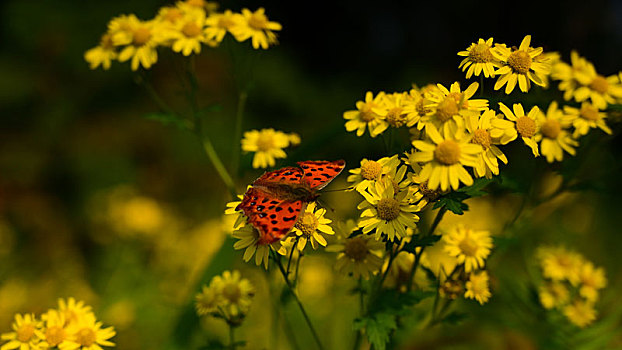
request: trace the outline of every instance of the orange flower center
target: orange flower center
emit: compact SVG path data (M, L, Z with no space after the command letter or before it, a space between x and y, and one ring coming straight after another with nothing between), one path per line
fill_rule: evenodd
M607 80L603 76L599 75L597 75L592 81L589 86L591 89L599 93L603 94L607 93L609 88L609 84Z
M382 170L382 165L375 161L368 161L361 165L361 175L364 179L369 180L376 180L380 177Z
M541 131L544 136L551 139L556 139L562 130L561 125L558 120L546 120L541 126Z
M346 240L344 247L344 252L346 256L358 262L363 261L367 257L368 253L368 248L365 240L361 237L357 236Z
M458 143L452 140L446 140L438 144L434 152L434 156L437 161L445 165L452 165L458 163L460 159L461 152L460 147Z
M476 254L478 249L478 245L477 244L474 240L469 237L465 237L458 245L463 254L470 257L474 257Z
M90 328L82 328L81 330L76 333L76 339L77 343L83 346L89 346L93 345L96 341L96 335L94 331Z
M269 150L273 148L274 146L274 141L272 136L268 135L261 134L258 138L256 142L257 147L260 152L264 152Z
M151 38L151 32L149 28L145 27L140 27L136 29L135 29L133 33L133 45L136 46L142 46L146 44Z
M50 326L52 327L48 327L45 334L46 340L50 346L50 347L54 347L56 346L65 340L66 336L65 332L63 328L58 326Z
M599 114L598 109L588 105L585 105L581 107L580 112L580 116L584 119L590 120L591 121L595 121L600 119L600 115Z
M23 343L28 343L34 334L35 330L34 324L30 323L25 323L27 324L22 324L17 330L16 332L17 336L17 340Z
M532 60L528 53L524 51L520 50L519 51L515 51L510 54L507 61L509 66L516 72L522 74L527 74L531 66Z
M305 236L309 237L313 235L316 231L319 225L319 222L317 218L314 214L309 212L304 212L299 218L295 225L295 227L299 229Z
M201 27L199 26L194 22L188 22L183 26L182 31L182 32L185 36L190 38L195 37L201 34Z
M491 143L491 137L488 131L487 131L483 129L476 129L473 135L472 143L478 144L480 145L486 150L490 147Z
M517 118L516 125L517 130L520 134L522 137L529 138L533 136L535 134L536 130L536 125L535 121L530 118L526 116L522 116Z
M383 198L378 202L377 207L378 217L383 220L388 221L396 220L399 215L400 211L400 203L396 199L392 198Z
M490 47L485 43L477 43L469 52L469 57L472 62L477 63L486 63L492 61L493 57L490 51Z

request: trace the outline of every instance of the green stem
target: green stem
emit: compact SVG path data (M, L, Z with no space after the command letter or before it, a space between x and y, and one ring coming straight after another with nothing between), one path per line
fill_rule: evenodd
M359 304L360 310L360 314L362 317L365 313L365 309L363 289L362 282L362 277L359 277L358 282ZM361 342L362 338L362 330L358 330L354 341L352 350L358 350L360 347Z
M241 146L240 142L242 135L242 125L244 112L248 95L246 91L242 90L239 94L238 99L235 122L234 135L232 148L233 152L232 157L232 167L231 167L233 175L236 176L238 173L240 158L240 154Z
M209 158L221 179L227 187L232 197L232 198L236 198L237 194L234 183L232 179L221 160L208 137L203 137L199 136L202 142L204 150Z
M480 74L480 78L479 91L480 96L483 96L484 94L484 75L482 74Z
M420 260L425 248L425 246L420 249L418 253L415 254L415 259L412 267L409 274L407 285L407 290L409 291L411 290L416 270L419 264ZM427 237L433 235L438 225L442 219L447 209L443 205L439 210L430 228L427 232L425 236L421 237Z
M293 257L294 252L297 248L298 241L300 236L297 236L292 247L292 249L289 256L286 271L288 276L289 276L291 264Z
M294 289L280 260L276 253L271 248L271 252L273 259L277 265L283 277L290 292L294 298L308 326L319 349L322 350L324 349L321 343L320 338L313 325L302 303L296 293Z
M391 248L389 252L389 258L387 268L382 275L382 276L378 284L378 290L380 290L389 272L392 265L392 263L396 255L394 250L394 246L395 245L391 244Z
M234 337L234 328L233 326L229 324L229 348L232 350L236 350L236 345Z

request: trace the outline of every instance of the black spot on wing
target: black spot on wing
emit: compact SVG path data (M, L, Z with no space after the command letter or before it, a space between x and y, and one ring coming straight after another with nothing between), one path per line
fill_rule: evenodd
M283 208L279 206L280 207L276 207L275 210L277 212L281 212L279 211L283 210Z
M296 220L296 216L293 216L289 217L285 217L284 216L283 221L287 222L291 221Z

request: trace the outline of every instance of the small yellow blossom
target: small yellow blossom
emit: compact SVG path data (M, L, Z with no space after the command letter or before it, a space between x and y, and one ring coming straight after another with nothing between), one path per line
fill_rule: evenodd
M565 305L569 301L570 297L570 293L567 286L565 284L557 282L552 282L544 285L539 288L539 299L543 307L547 309L551 309Z
M286 133L269 128L271 129L253 130L244 133L244 137L241 142L243 151L255 153L253 159L252 164L253 168L263 168L275 166L275 159L282 158L286 158L286 154L283 149L289 146L290 142Z
M219 305L228 317L236 317L248 313L255 292L252 284L246 279L241 277L240 271L234 270L236 271L224 271L222 275L214 277L210 283L210 287L215 289L221 297L220 300Z
M326 250L330 252L334 252L338 253L335 268L339 271L345 274L350 275L356 279L360 277L367 279L378 272L382 266L383 262L381 253L384 249L384 244L376 240L371 236L363 234L352 237L340 237L340 242L328 246Z
M63 316L67 324L72 324L80 322L84 318L93 314L91 306L86 305L83 301L76 301L72 296L67 299L62 299L62 298L58 300L58 310Z
M263 264L264 268L268 270L269 256L271 245L267 244L262 240L259 232L254 228L252 224L248 224L232 232L233 237L239 239L234 244L234 249L238 250L245 249L243 260L247 262L255 255L255 264L258 266ZM277 252L280 248L280 242L276 242L272 244L272 248Z
M599 290L607 286L607 282L603 268L597 268L590 262L586 260L579 269L578 275L579 291L580 295L590 302L595 302L598 298Z
M364 159L361 162L361 167L349 170L350 174L347 178L347 182L352 182L352 185L357 192L361 193L365 191L383 178L385 178L390 174L395 172L400 163L397 155L390 157L384 157L376 161L372 160Z
M129 15L118 25L119 29L111 30L113 33L112 39L115 46L123 46L119 53L118 59L121 63L131 59L131 69L135 71L141 66L148 70L158 59L156 47L160 44L162 39L156 29L157 22L153 21L142 21L133 15ZM117 27L111 23L110 27Z
M95 69L100 66L105 70L108 70L111 66L111 62L117 58L118 54L116 49L112 42L112 38L111 34L107 33L102 36L99 45L85 52L84 58L89 64L90 69Z
M570 322L581 328L583 328L587 326L596 320L596 311L594 307L593 303L586 301L581 300L577 300L563 308L563 312Z
M291 236L289 240L297 240L297 249L302 252L306 246L307 242L311 243L313 249L318 249L318 244L325 247L327 242L323 235L334 235L335 233L331 226L328 226L332 221L324 216L326 213L326 209L317 207L316 202L310 202L307 206L304 212L300 214L298 219L292 230ZM294 239L293 235L299 237Z
M535 137L539 135L540 127L538 120L538 116L540 112L539 108L535 105L526 116L523 107L520 103L513 104L513 111L499 101L499 108L508 120L498 118L492 120L491 125L495 130L491 130L491 136L500 139L501 144L506 144L516 139L519 134L524 143L531 148L532 152L536 157L540 155L538 144Z
M343 113L343 118L347 120L345 127L348 132L356 131L357 136L362 136L367 128L371 137L375 137L380 134L388 128L388 124L384 118L379 115L376 111L381 110L381 106L385 93L381 92L374 97L373 92L367 92L364 101L357 101L356 106L357 110L351 110Z
M478 272L474 272L469 275L469 279L466 283L466 289L464 297L470 299L475 299L482 305L488 301L491 296L491 293L489 287L489 277L487 271L482 271Z
M492 239L488 231L478 231L467 228L463 226L459 225L446 233L443 238L446 244L445 251L452 256L457 258L458 264L464 264L466 273L474 271L483 267L486 259L489 255L493 246Z
M0 347L1 350L10 350L14 349L25 350L42 350L47 348L47 344L42 341L45 337L42 331L42 322L37 320L33 314L15 314L15 320L12 325L13 332L2 334L1 339L7 342Z
M268 49L269 46L277 43L277 39L274 31L280 31L283 27L277 22L269 21L265 13L265 8L260 8L253 12L248 9L244 8L241 14L242 15L241 20L229 29L230 31L238 41L244 41L250 38L254 49Z
M492 121L499 118L497 118L494 110L487 110L480 116L470 116L466 118L466 125L468 132L472 135L471 143L479 144L483 148L483 152L478 155L478 160L477 165L474 169L476 176L490 178L494 175L499 175L499 166L498 159L502 161L505 165L509 162L503 152L495 145L502 144L498 139L492 138L491 133L493 130Z
M510 94L514 89L517 83L522 92L528 92L532 82L539 86L544 86L544 77L550 74L551 66L540 57L543 51L542 47L534 48L530 47L531 41L531 36L527 34L522 41L518 49L513 50L503 45L497 44L491 51L494 57L498 59L503 66L495 71L495 75L500 75L494 87L495 91L499 89L506 84L505 93Z
M467 69L466 79L470 79L472 75L479 76L482 72L486 78L494 78L495 74L495 68L501 67L499 63L494 57L491 52L491 49L493 45L493 37L486 40L480 38L477 43L473 43L464 51L458 52L458 56L467 56L461 62L457 68L462 68L463 73Z
M580 268L583 262L583 257L579 254L562 247L543 247L538 250L537 254L542 270L543 276L554 281L561 281L566 280L574 284L576 284L579 280L579 274Z
M585 101L583 101L580 108L568 106L563 106L564 113L572 120L572 124L574 128L573 137L576 138L587 134L591 129L598 128L608 134L612 134L612 130L607 125L605 120L607 116L607 114L601 111L590 103Z
M67 333L70 334L69 341L73 343L78 344L80 349L85 350L102 350L102 346L111 347L115 346L115 344L109 340L116 335L113 327L102 328L102 323L97 321L93 314L87 314L85 317L81 318L78 322L71 324L67 327Z
M205 316L210 314L218 310L219 300L220 296L215 288L211 285L203 285L200 293L196 294L195 299L195 308L198 316Z
M568 131L569 124L562 111L558 109L557 101L553 101L549 106L546 113L538 113L538 122L540 130L533 139L537 142L540 141L540 153L546 157L547 162L559 161L563 161L563 152L565 151L571 155L577 154L574 148L578 145L577 141L573 139Z

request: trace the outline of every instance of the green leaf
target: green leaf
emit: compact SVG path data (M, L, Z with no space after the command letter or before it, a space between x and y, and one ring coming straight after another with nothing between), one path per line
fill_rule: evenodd
M163 125L168 126L172 126L177 128L181 130L188 130L192 129L192 123L184 119L182 119L172 114L166 113L152 113L144 115L146 119L159 122Z
M475 180L473 184L470 186L463 187L458 190L458 192L462 192L466 194L470 197L476 197L486 195L488 192L483 191L484 188L495 181L492 179L480 178Z
M462 202L470 197L467 193L462 192L454 191L456 192L451 192L439 198L432 209L437 209L443 207L452 212L458 215L462 215L466 211L468 210L468 205Z
M456 325L460 323L467 318L467 314L465 313L456 312L452 312L443 318L441 322L444 323L452 325Z
M416 252L416 248L420 247L433 246L436 242L440 240L441 236L439 235L434 235L422 237L418 235L412 237L411 241L404 245L403 250L415 254Z
M377 350L386 350L386 345L390 340L390 335L393 330L397 329L397 324L395 316L390 314L381 313L368 317L366 317L354 320L354 330L364 329L368 340Z

